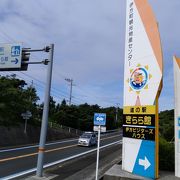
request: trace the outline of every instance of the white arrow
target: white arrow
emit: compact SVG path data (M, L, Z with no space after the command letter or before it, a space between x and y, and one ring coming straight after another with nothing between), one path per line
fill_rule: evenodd
M144 166L144 170L147 170L151 165L151 164L147 158L146 159L146 155L144 161L143 159L139 159L139 165Z
M98 121L102 121L105 120L101 117L97 117L96 120Z

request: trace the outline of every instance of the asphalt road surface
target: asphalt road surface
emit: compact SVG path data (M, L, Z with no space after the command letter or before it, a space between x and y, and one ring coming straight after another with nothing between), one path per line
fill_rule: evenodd
M36 145L33 146L23 147L11 149L1 149L0 152L0 179L11 179L15 177L17 177L21 174L23 174L27 175L31 172L35 173L37 164L38 146ZM70 140L59 141L52 143L47 144L46 147L46 151L45 155L44 164L47 167L67 161L69 159L75 159L76 155L78 158L80 153L82 155L79 157L85 156L86 153L93 151L95 152L96 146L89 147L85 147L77 146L77 139L68 139ZM109 133L102 136L101 137L101 141L100 146L105 148L105 146L110 146L107 144L112 144L121 140L122 136L120 132L115 132L117 133Z

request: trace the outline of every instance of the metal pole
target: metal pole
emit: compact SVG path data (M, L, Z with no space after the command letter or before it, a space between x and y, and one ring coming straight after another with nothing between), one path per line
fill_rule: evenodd
M116 117L115 121L117 124L117 119L118 109L116 107Z
M99 124L98 129L98 141L97 154L96 168L96 180L98 180L98 174L99 160L99 154L100 140L100 135L101 127Z
M53 60L54 44L51 44L50 47L49 56L49 60L47 72L47 81L45 95L44 104L43 113L41 129L40 139L39 148L38 156L37 167L36 175L39 177L42 177L43 165L44 158L45 146L46 137L47 133L48 121L49 105L50 93L51 84L52 72Z
M27 116L25 119L25 123L24 132L26 135L27 131Z
M118 118L118 104L120 103L117 103L116 110L116 114L115 121L117 124Z
M73 79L71 79L70 84L70 96L69 105L71 105L72 93L72 84L73 86L72 82L73 84Z

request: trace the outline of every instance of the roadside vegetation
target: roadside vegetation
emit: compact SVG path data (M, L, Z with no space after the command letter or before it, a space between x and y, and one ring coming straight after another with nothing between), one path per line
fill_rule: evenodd
M161 170L174 171L174 166L175 168L174 161L174 110L168 110L160 112L159 117L159 132L160 137L159 146L159 154L160 168Z
M38 96L36 90L33 86L27 86L27 83L23 80L17 79L15 74L10 76L0 76L0 125L9 127L21 125L24 121L21 114L27 112L25 111L29 111L33 114L28 123L35 126L40 126L42 117L43 104L38 104L39 97ZM107 114L107 124L106 126L108 130L114 129L122 126L122 109L118 108L118 112L117 117L118 121L116 123L116 107L102 108L96 104L94 105L90 105L86 103L78 105L68 105L64 99L62 102L57 102L50 96L49 122L54 124L67 126L73 128L85 131L93 131L93 118L95 112L101 113L102 112Z

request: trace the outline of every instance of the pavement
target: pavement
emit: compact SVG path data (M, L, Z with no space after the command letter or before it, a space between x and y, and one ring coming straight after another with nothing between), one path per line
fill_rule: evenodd
M25 178L22 180L93 180L95 179L96 161L96 153L91 153L93 154L76 159L67 162L63 164L61 164L45 170L44 171L43 177L31 176ZM114 150L110 149L106 152L102 151L100 154L99 175L99 179L104 180L150 180L150 179L135 175L132 174L122 170L121 161L121 155L122 153L118 145L113 149ZM159 176L159 180L180 180L180 178L178 178L174 176L174 172L160 171Z
M118 159L114 159L109 165L107 164L104 166L99 169L99 179L104 180L150 180L149 178L145 178L140 176L134 175L130 173L123 171L121 165L117 164L113 165L110 169L107 170L108 166L112 165L114 163L118 163L116 162L120 160ZM63 178L63 180L94 180L95 178L94 164L92 164L81 170L66 178ZM27 178L24 179L26 180L62 180L61 176L60 176L57 174L55 174L45 173L43 177L31 176ZM178 178L174 176L174 172L160 171L160 175L159 180L180 180L180 178ZM106 161L102 162L105 165ZM106 170L108 171L105 171Z
M116 164L108 170L104 175L103 180L150 180L149 178L145 178L140 176L134 175L125 171L122 170L122 166L117 164ZM174 176L174 172L160 171L159 176L159 180L180 180L180 178Z
M31 176L22 179L25 180L93 180L95 179L96 163L96 153L93 153L87 156L84 156L80 158L69 161L63 164L58 165L51 168L46 169L44 172L43 177ZM119 163L121 160L121 156L122 152L120 146L122 145L118 145L112 149L109 149L105 151L101 151L100 153L99 172L99 179L101 179L106 171L109 169L115 164Z

